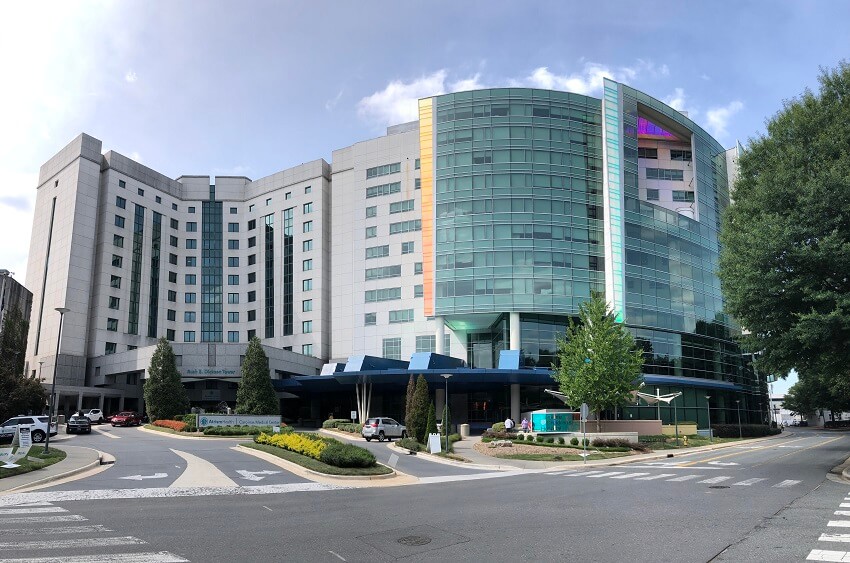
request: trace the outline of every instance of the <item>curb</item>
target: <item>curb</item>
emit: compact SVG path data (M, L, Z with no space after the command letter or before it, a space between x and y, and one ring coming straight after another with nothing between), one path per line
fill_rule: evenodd
M432 462L462 468L486 470L509 471L523 470L519 467L503 465L478 464L470 462L465 462L439 457L423 451L424 452L416 452L418 458ZM388 448L400 450L404 452L410 451L396 445L396 443L387 444ZM421 456L418 455L420 453L425 454Z
M191 440L220 439L231 439L240 440L253 439L253 436L248 435L242 436L183 436L169 432L149 429L142 426L138 426L137 430L144 432L172 438L176 439Z
M97 452L97 459L85 465L65 472L35 480L4 491L0 491L0 496L11 493L19 492L23 489L29 489L35 487L39 487L45 484L67 478L87 471L101 465L104 458L104 453L97 450L93 450ZM83 448L87 450L92 448ZM111 459L114 463L114 458Z

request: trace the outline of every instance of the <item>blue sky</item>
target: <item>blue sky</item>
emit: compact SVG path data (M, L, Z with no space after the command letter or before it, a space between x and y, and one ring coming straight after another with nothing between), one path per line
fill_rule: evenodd
M727 147L764 131L764 120L779 110L783 100L817 87L818 67L833 67L850 52L850 3L833 1L623 2L331 2L211 1L155 1L0 3L0 69L5 81L0 93L0 174L0 265L24 280L38 167L83 130L104 141L104 150L114 149L172 177L187 174L237 174L257 178L318 157L330 160L332 150L382 133L387 125L414 118L415 98L465 88L515 85L562 89L598 95L602 76L609 76L685 110Z

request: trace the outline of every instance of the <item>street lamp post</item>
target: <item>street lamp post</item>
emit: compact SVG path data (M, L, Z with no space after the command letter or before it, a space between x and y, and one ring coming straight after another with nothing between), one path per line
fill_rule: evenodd
M740 407L740 400L736 400L736 405L738 421L739 431L739 439L742 439L742 428L741 424Z
M445 403L444 410L442 418L442 426L445 433L446 439L446 443L445 450L448 454L449 442L449 429L447 426L447 416L449 403L448 386L448 380L452 374L442 374L442 376L445 380L446 387L445 388Z
M661 419L660 414L660 401L659 401L656 403L657 407L657 418L660 422ZM658 388L656 388L656 396L660 396L660 389Z
M711 397L710 395L705 395L707 408L708 424L708 435L710 443L712 442L712 434L710 414L710 405L709 401Z
M61 337L63 325L64 314L70 311L70 309L63 307L58 307L55 309L60 315L60 321L57 339L56 356L54 367L53 380L52 378L50 401L50 409L48 419L48 427L44 450L45 454L49 452L49 447L51 424L55 406L55 389L59 363L59 356L61 344Z

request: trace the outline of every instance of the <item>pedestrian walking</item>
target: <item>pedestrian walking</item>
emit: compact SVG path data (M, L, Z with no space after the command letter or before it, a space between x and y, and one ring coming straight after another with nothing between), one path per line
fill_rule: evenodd
M523 432L528 432L529 424L527 418L523 418L521 422L521 427Z

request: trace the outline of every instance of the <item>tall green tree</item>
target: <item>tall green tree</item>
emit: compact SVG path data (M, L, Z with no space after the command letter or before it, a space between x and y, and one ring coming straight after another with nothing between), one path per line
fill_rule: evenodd
M617 323L602 294L595 293L590 300L582 304L579 311L579 324L571 319L565 336L557 336L558 366L553 365L552 377L558 382L560 391L565 395L570 406L577 409L582 403L587 403L591 411L596 413L598 431L602 411L613 409L632 401L632 392L639 388L642 380L641 369L643 362L642 351L636 344L630 332L622 324Z
M739 157L740 171L732 193L733 203L726 209L721 230L720 277L728 311L750 332L743 340L748 349L762 352L757 362L762 371L785 374L795 367L803 380L816 374L819 381L850 379L850 100L850 65L843 61L835 70L821 70L819 92L804 91L802 95L785 102L783 109L766 122L766 133L750 140L748 149Z
M436 411L435 406L432 400L429 405L426 427L425 435L434 434L438 433L436 421Z
M159 340L148 368L143 390L147 413L152 421L159 419L172 419L177 415L185 413L189 407L189 402L187 392L181 381L180 374L177 369L173 350L167 339L163 337Z
M800 415L807 415L823 409L832 413L834 419L834 413L850 410L850 392L847 380L840 378L827 377L809 373L805 375L801 374L798 382L789 389L783 401L783 408Z
M273 387L269 371L268 359L258 338L254 337L249 341L242 367L242 378L238 385L236 411L241 414L266 415L275 415L280 414L280 404Z
M0 333L0 373L20 376L24 376L25 355L29 322L25 320L19 307L14 307L6 313Z
M26 377L24 373L24 362L26 346L28 324L23 317L19 308L16 307L7 312L0 335L0 422L18 414L41 413L45 411L47 395L39 380Z
M429 401L429 394L427 382L423 375L419 375L416 382L416 386L413 399L413 404L411 420L412 424L408 428L409 434L422 444L426 439L427 421Z
M414 409L414 397L416 386L416 384L412 373L409 377L406 394L405 415L405 425L409 430L414 426L412 416Z

